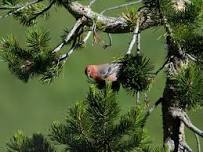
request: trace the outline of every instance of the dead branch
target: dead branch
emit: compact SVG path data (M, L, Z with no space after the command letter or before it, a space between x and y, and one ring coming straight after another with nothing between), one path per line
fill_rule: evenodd
M64 5L72 15L74 17L77 19L83 17L84 15L87 19L86 26L92 26L94 21L96 21L97 25L97 30L98 29L101 31L109 33L127 33L132 32L132 29L128 23L127 20L122 17L112 17L106 16L96 12L92 11L91 7L85 6L77 2L72 2L68 4L64 4ZM146 15L140 19L140 30L144 30L155 26L161 25L162 21L161 21L160 17L157 12L153 10L149 10L148 8L142 8L142 12ZM102 26L103 27L99 27L98 25Z
M112 37L110 33L107 33L108 38L109 42L102 47L105 49L112 46Z
M77 45L81 45L86 44L87 40L88 40L92 33L92 31L89 31L81 43L82 44L78 44L73 47L66 53L62 55L59 59L59 61L65 61L79 46Z
M203 131L198 128L195 126L194 126L189 117L183 110L179 109L171 109L172 116L175 118L179 118L185 125L185 126L193 132L202 137L203 137Z
M133 47L137 41L138 36L139 32L139 29L140 21L139 17L138 17L136 26L133 33L133 36L128 49L127 54L131 54Z
M85 17L81 17L83 18L78 19L72 29L67 35L63 42L56 47L53 51L53 53L55 53L61 50L64 45L69 42L75 33L78 29L84 22L85 20L86 22L86 18Z

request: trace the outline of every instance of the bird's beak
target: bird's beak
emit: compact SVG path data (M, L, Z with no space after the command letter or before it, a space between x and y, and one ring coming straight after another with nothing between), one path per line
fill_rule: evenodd
M87 74L87 78L90 83L94 82L94 78L93 80L90 74Z
M91 75L89 74L87 74L88 81L89 80L93 81L92 80Z

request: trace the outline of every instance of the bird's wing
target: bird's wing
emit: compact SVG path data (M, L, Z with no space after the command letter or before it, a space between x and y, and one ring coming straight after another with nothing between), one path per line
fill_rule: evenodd
M117 80L117 73L119 72L121 65L121 63L113 63L111 64L107 64L103 65L103 68L101 68L100 73L100 74L103 80L104 78L104 80L107 79L111 80L111 79L115 81L116 78Z

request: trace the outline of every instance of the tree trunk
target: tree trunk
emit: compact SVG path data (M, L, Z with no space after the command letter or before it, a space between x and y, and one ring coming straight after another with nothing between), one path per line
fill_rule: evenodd
M177 83L176 80L174 80L173 76L177 74L183 66L187 65L188 61L188 60L184 53L181 52L174 44L174 42L168 39L167 43L168 47L168 58L170 59L169 64L167 70L167 77L166 84L163 95L162 107L163 127L163 138L164 146L166 147L167 151L168 152L190 152L192 151L188 145L186 143L185 139L184 124L179 118L174 115L175 112L180 111L184 112L185 111L185 107L181 106L181 101L179 101L176 85L177 87Z
M174 86L173 88L174 82L168 79L166 83L166 86L164 92L162 106L163 124L163 136L164 134L163 140L165 146L167 147L168 151L179 152L186 152L184 145L185 146L186 146L185 139L184 126L183 122L178 119L180 118L174 118L173 114L174 110L177 110L180 106L177 104L179 103L175 98L176 95L174 90L175 90Z

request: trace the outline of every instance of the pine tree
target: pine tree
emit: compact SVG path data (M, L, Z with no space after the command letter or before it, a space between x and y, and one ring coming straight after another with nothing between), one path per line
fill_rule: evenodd
M80 151L89 152L118 151L132 151L147 152L158 151L158 149L152 147L149 138L146 133L144 127L148 116L147 107L142 105L137 105L136 107L132 107L127 113L121 115L121 110L116 99L116 93L108 86L101 90L97 89L93 84L89 90L88 94L84 101L79 102L74 106L68 110L68 113L66 117L65 123L55 122L52 124L50 134L50 140L46 139L47 138L40 134L35 134L31 137L27 137L23 135L23 133L19 131L11 140L8 144L8 152L55 152L53 144L54 143L65 146L65 151L76 152L82 152Z
M135 149L140 151L144 151L149 145L143 127L146 121L146 117L142 108L138 106L131 109L130 111L123 115L121 115L120 107L119 107L115 97L115 93L108 87L103 90L98 90L91 86L89 93L84 101L78 103L72 108L69 111L65 124L57 123L53 123L51 131L51 139L58 142L58 143L67 145L67 150L72 151L90 151L94 152L111 151L130 151Z
M186 112L189 110L202 106L203 98L202 55L203 41L203 0L145 0L137 1L131 0L123 4L113 7L105 9L100 13L95 12L90 8L98 0L92 0L87 6L74 0L35 0L31 1L17 0L3 0L0 6L0 11L4 13L0 18L12 16L16 19L24 26L33 26L37 21L39 17L46 17L49 11L53 7L63 7L77 20L70 31L66 30L61 42L56 48L49 48L49 33L35 28L27 32L27 38L25 47L22 47L13 35L9 36L1 41L0 50L0 55L4 61L8 63L9 70L21 80L27 82L33 78L38 78L44 82L51 82L60 75L64 65L73 52L84 46L91 35L93 35L93 44L100 40L97 30L108 34L109 44L105 44L104 48L111 46L112 42L111 34L118 33L132 33L132 38L125 55L115 61L112 61L112 65L116 63L120 66L119 71L113 72L111 65L107 67L103 66L102 73L96 76L103 81L94 81L94 83L106 83L100 90L91 86L87 97L70 109L65 123L54 123L51 127L50 139L40 134L35 134L31 137L26 137L20 132L13 137L8 145L8 151L15 151L19 152L24 151L43 151L51 152L55 150L52 142L65 145L65 151L102 151L140 151L142 152L153 151L149 143L147 142L144 129L146 120L156 106L162 104L163 128L163 149L156 149L156 151L179 152L191 152L192 150L186 142L184 128L188 128L198 136L203 137L203 131L194 126ZM143 92L149 89L153 79L165 68L166 78L166 82L163 95L151 108L143 107L144 103L137 103L127 114L121 115L121 111L116 100L116 92L112 91L107 78L113 74L116 75L116 81L133 96L137 95L137 101L139 101L139 93ZM154 69L150 60L144 56L144 50L141 50L140 42L142 30L160 26L164 27L165 32L164 36L165 40L167 54L164 64L157 70ZM112 17L103 15L108 11L130 6L139 3L138 8L130 9L124 12L118 17ZM61 55L60 51L64 46L70 46L69 52ZM135 45L136 51L132 52Z

